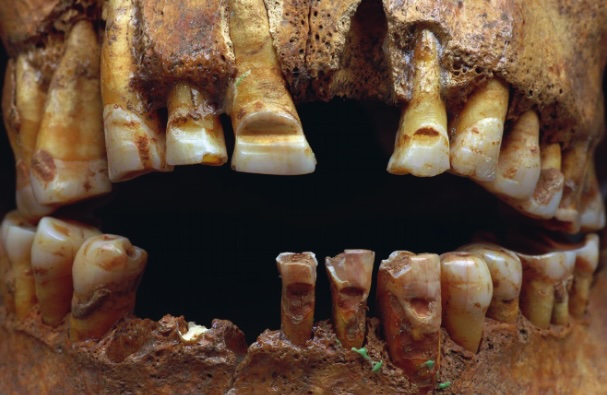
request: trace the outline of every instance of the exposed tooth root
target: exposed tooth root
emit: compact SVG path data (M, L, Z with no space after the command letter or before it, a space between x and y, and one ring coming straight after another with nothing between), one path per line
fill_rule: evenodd
M457 174L470 177L478 181L493 181L495 178L505 119L508 107L509 94L508 85L496 79L492 79L484 86L480 88L471 96L456 120L453 129L454 135L451 141L450 159L453 171Z
M441 316L442 312L441 299L441 268L439 256L435 254L416 254L406 251L396 251L380 264L377 283L377 301L386 340L392 362L403 370L411 380L422 386L432 385L436 379L439 363L428 366L425 361L439 361Z
M476 353L482 337L485 314L491 302L493 293L493 285L490 272L485 262L480 256L466 252L452 252L441 255L441 286L443 313L443 324L452 339L457 343L469 351Z
M432 32L424 29L417 41L414 53L415 71L414 75L411 101L403 108L398 131L396 136L394 153L390 159L387 170L393 174L412 174L419 177L429 177L437 175L449 169L449 141L447 133L447 117L445 105L440 95L440 67L438 55L438 41Z
M585 314L589 299L591 286L594 272L598 266L599 258L599 237L595 234L590 234L585 237L584 246L580 248L576 251L576 256L572 289L570 293L569 310L572 315L577 318L581 318Z
M23 216L17 211L11 211L5 215L0 226L0 288L5 307L8 313L15 313L15 279L14 274L7 252L7 245L5 245L5 237L10 226L27 226L28 224Z
M598 231L605 227L606 221L605 203L601 195L599 182L597 178L593 160L591 158L585 184L582 194L580 208L581 206L580 224L582 232L587 232Z
M560 221L567 223L567 231L571 233L577 233L580 229L580 201L583 189L583 185L588 171L590 167L588 159L589 141L583 141L575 144L567 150L563 152L562 165L561 169L565 179L563 194L558 208L556 211L555 218Z
M347 250L333 258L326 257L325 263L327 272L331 285L333 322L337 336L345 349L358 348L362 347L365 337L367 301L371 286L373 268L375 252L367 250Z
M20 224L10 224L10 221L2 230L2 241L14 280L14 306L17 317L24 317L36 303L36 298L34 280L31 265L31 248L35 233L35 229L29 226Z
M45 323L52 326L57 326L70 311L73 291L72 270L73 261L80 247L86 239L101 234L98 230L84 224L73 222L68 222L45 216L39 223L33 243L31 254L31 263L35 281L37 297L42 318Z
M281 329L285 337L291 342L297 345L303 345L311 336L314 317L316 273L317 261L314 253L308 252L301 253L281 253L276 259L278 268L282 281L281 314Z
M263 0L230 0L230 34L232 39L238 72L232 85L230 93L232 97L229 110L236 139L232 163L232 168L237 171L252 173L283 175L307 174L314 171L316 163L315 157L303 133L302 126L290 94L287 90L274 50L269 30L268 16Z
M201 91L186 83L176 83L168 97L168 110L169 116L167 128L166 144L167 163L171 165L185 165L192 164L221 165L227 162L227 154L222 126L214 105L210 103Z
M100 338L122 317L132 312L135 306L136 290L147 262L147 253L143 250L132 245L129 240L124 237L106 234L93 237L84 242L76 255L73 265L72 272L74 291L72 300L69 336L72 341L78 341L94 338Z
M113 182L124 181L152 171L169 171L173 168L166 163L166 153L165 136L157 114L149 110L147 104L131 84L131 79L136 71L136 64L131 52L134 45L134 22L137 18L134 2L130 0L110 0L107 4L107 25L101 55L101 92L103 103L103 114L109 171L109 177Z

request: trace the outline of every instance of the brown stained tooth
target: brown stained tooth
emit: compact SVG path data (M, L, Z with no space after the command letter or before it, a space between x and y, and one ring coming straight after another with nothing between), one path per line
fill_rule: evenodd
M333 324L338 338L345 349L358 348L362 347L365 337L366 322L367 300L370 291L375 252L367 250L347 250L333 258L326 257L325 263L328 276L331 284Z
M440 357L440 330L442 310L441 299L441 269L439 256L435 254L416 254L406 251L395 251L379 267L377 283L377 302L385 337L392 362L403 370L407 376L421 386L431 386L435 381L439 366L438 362L427 366L426 361L438 361Z
M580 224L582 232L589 232L598 231L604 228L606 223L606 218L605 203L601 194L600 187L597 177L593 159L591 159L587 176L581 198L580 207Z
M582 141L573 144L569 149L563 151L562 165L561 170L565 179L563 194L558 208L555 214L555 218L559 221L566 223L566 231L570 233L577 233L580 229L580 221L581 211L580 202L586 176L591 164L588 157L590 145L590 141Z
M314 253L308 252L301 253L281 253L276 259L277 265L282 281L281 314L281 329L285 337L294 344L303 346L311 336L314 317L316 273L317 261Z
M135 306L136 291L147 262L147 253L143 250L132 245L129 240L124 237L104 234L90 238L83 243L76 255L73 265L72 272L74 291L71 307L71 314L69 328L69 336L72 341L80 341L88 339L99 339L121 318L128 314L132 313Z
M27 226L28 224L27 220L16 210L6 214L0 225L0 288L6 309L8 313L15 313L15 279L13 270L7 253L7 249L4 240L10 226Z

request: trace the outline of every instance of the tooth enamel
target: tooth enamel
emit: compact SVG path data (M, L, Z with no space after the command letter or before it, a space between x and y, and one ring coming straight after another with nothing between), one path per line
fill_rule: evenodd
M31 265L31 248L35 233L34 228L24 225L14 225L8 224L2 231L2 241L14 280L14 302L16 315L21 318L26 316L31 308L36 304L36 300L34 280Z
M282 281L281 314L281 329L285 337L291 342L297 345L303 345L311 336L314 317L316 273L317 261L314 253L309 252L297 253L288 253L280 253L276 259L277 265Z
M453 128L454 135L451 141L450 158L452 170L457 174L470 177L478 181L493 181L495 178L505 119L508 107L509 92L507 84L493 78L484 86L480 88L471 96L456 120Z
M587 232L598 231L605 227L606 221L605 203L600 191L600 186L597 178L593 160L590 160L589 168L581 198L580 207L581 207L580 224L582 232Z
M472 244L461 248L460 250L473 253L483 258L490 272L493 285L493 296L489 307L486 314L490 318L503 322L511 323L515 323L517 319L519 310L519 298L522 282L522 268L520 259L514 253L496 245L490 244Z
M490 272L484 260L477 255L465 252L453 252L441 254L441 294L443 310L443 324L452 339L470 352L476 353L482 337L485 314L491 302L493 291L493 285Z
M586 311L590 295L590 291L594 273L598 266L599 260L599 237L595 234L590 234L585 237L583 246L576 251L576 259L575 263L573 283L569 299L569 310L572 315L577 318L583 317Z
M74 292L72 299L69 336L72 341L78 341L94 338L100 338L122 317L132 312L135 306L136 290L142 276L147 260L147 253L143 250L132 245L129 240L124 237L104 234L90 238L83 243L76 255L72 269Z
M9 228L12 226L28 226L25 218L16 210L6 214L0 225L0 288L5 307L8 313L15 313L15 277L7 252L7 246L4 241Z
M137 18L135 6L131 0L111 0L106 3L107 23L101 54L101 93L103 104L103 115L110 180L114 182L124 181L152 171L171 171L172 167L166 164L166 155L165 136L157 114L149 109L147 104L137 91L133 89L132 79L137 69L136 62L132 55L132 44L135 39L134 22Z
M84 224L73 222L68 222L48 217L40 219L32 247L31 256L31 263L36 286L36 293L43 321L47 324L53 326L59 325L65 316L70 312L73 289L72 278L72 266L76 253L86 239L101 234L98 230Z
M419 177L429 177L437 175L449 169L449 142L447 132L447 117L445 105L440 95L440 67L438 55L438 41L432 32L424 30L417 41L414 53L415 70L413 80L412 96L410 102L403 108L396 138L394 152L389 162L387 170L393 174L412 174Z
M365 338L367 301L371 286L372 275L375 253L368 250L347 250L333 258L326 257L325 263L328 276L331 284L333 324L338 338L345 349L358 348L362 347Z
M179 330L177 331L182 341L189 343L194 343L198 341L209 329L204 326L198 325L194 322L188 322L188 330L184 335Z
M562 165L561 170L565 180L563 194L558 208L555 214L555 219L567 223L569 233L578 233L580 226L580 209L579 205L585 179L590 166L588 161L589 141L582 141L574 144L562 154Z
M410 379L422 386L433 385L439 363L431 367L424 365L427 360L438 361L440 346L440 330L442 309L441 302L441 268L439 256L435 254L416 254L406 251L394 251L387 260L383 260L379 268L377 283L377 302L386 340L392 363L401 368Z
M231 168L241 172L282 175L308 174L314 171L316 163L315 157L303 133L302 126L290 94L287 90L274 50L269 30L268 16L263 0L230 0L230 35L232 39L238 72L230 89L231 100L227 100L230 106L229 110L235 135L235 145Z

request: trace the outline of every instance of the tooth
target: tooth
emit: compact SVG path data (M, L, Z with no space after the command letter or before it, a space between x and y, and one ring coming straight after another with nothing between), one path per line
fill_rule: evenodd
M230 0L230 34L234 49L238 71L230 90L231 100L227 100L235 137L235 146L232 161L232 168L237 171L252 173L287 175L306 174L314 171L316 163L314 155L303 133L302 126L292 99L286 88L273 46L269 30L268 16L263 0Z
M36 304L36 300L34 280L31 265L31 248L36 229L26 225L9 224L2 229L2 241L14 280L14 303L16 315L21 318L26 316L31 308Z
M281 314L281 329L285 337L291 342L297 345L304 345L311 335L314 316L316 275L317 261L314 253L308 252L301 253L280 253L276 259L278 268L282 281Z
M455 121L453 130L454 134L451 143L450 157L452 170L457 174L470 177L478 181L491 181L495 179L500 147L505 119L508 107L509 92L506 84L496 79L492 79L484 86L480 88L472 95Z
M227 162L227 154L222 126L214 105L205 97L203 93L188 83L177 83L169 94L168 105L169 118L167 127L166 148L167 163L171 165L185 165L192 164L221 165Z
M522 282L522 267L520 259L514 253L496 245L495 244L474 244L462 247L460 250L473 253L483 258L489 270L493 285L493 296L486 315L490 318L503 322L510 323L515 323L517 319L519 310L519 298Z
M166 163L166 153L165 136L157 113L148 108L148 104L133 87L132 79L138 70L132 54L132 46L135 39L135 22L137 18L134 2L130 0L109 0L106 7L107 21L101 55L101 93L103 104L103 115L110 179L114 182L127 180L152 171L169 171L173 168Z
M438 53L438 41L432 32L424 29L417 41L414 53L415 70L413 80L412 96L410 102L403 109L395 143L394 153L390 159L387 170L393 174L412 174L419 177L429 177L437 175L449 169L449 142L447 132L447 117L445 105L440 95L440 67Z
M377 301L386 340L392 362L403 370L408 377L419 385L426 386L434 383L439 363L429 367L425 362L439 360L441 313L441 269L439 256L435 254L416 254L406 251L396 251L380 264L377 282Z
M605 227L606 221L605 204L601 195L600 186L597 178L593 160L591 159L581 199L580 221L581 231L586 232L598 231Z
M42 204L64 204L108 193L112 189L107 174L107 163L103 138L103 128L99 95L99 48L96 35L91 22L82 20L76 23L68 35L64 55L52 79L37 139L35 152L32 157L31 170L31 180L33 192L37 201Z
M555 218L562 222L568 223L568 231L571 233L578 233L580 225L580 218L579 205L585 177L590 166L588 161L589 141L576 142L572 147L563 152L562 165L561 169L565 180L563 194L558 208L556 211Z
M583 317L586 311L589 299L591 286L593 279L593 275L598 266L599 260L599 237L595 234L590 234L585 237L583 246L576 251L576 257L573 282L572 288L570 293L569 306L569 310L572 315L577 318Z
M94 338L100 338L122 317L133 312L135 305L136 291L147 262L147 253L143 250L132 245L128 239L120 236L104 234L90 238L83 243L76 255L72 270L74 292L72 300L69 336L72 341L78 341Z
M365 338L366 322L367 300L370 291L375 252L367 250L347 250L333 258L326 257L325 263L327 272L331 285L333 322L337 336L345 349L358 348L362 347Z
M485 314L491 302L493 291L493 286L490 272L484 260L477 255L465 252L453 252L441 254L441 292L443 311L443 324L452 339L457 343L469 351L476 353L478 349L482 336Z
M31 263L35 281L37 297L42 318L45 323L52 326L57 326L70 311L73 291L72 276L72 266L77 251L86 239L98 235L99 231L87 225L75 222L68 222L46 216L40 220L33 242L31 254Z
M16 210L6 214L0 225L0 288L6 309L8 313L15 313L15 280L14 273L11 267L7 253L7 247L4 241L9 227L14 226L26 226L28 225L24 217Z

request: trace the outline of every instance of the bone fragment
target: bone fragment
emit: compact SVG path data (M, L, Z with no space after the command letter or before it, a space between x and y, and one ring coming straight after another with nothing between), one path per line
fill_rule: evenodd
M605 227L606 221L605 203L601 194L599 182L598 181L594 164L594 160L591 159L584 187L581 198L580 207L580 224L582 232L588 232L599 231Z
M592 164L589 159L588 153L590 146L589 141L583 141L575 142L571 147L563 151L562 163L561 170L565 179L563 193L559 206L555 214L556 219L567 224L567 231L570 233L577 233L580 229L580 221L581 211L580 202L586 176Z
M31 264L31 248L35 233L35 228L24 224L12 224L8 223L2 230L1 236L12 275L14 276L14 306L17 317L22 318L26 316L31 308L36 304L36 298L34 280Z
M8 313L15 313L15 279L13 270L10 263L4 239L10 227L15 226L27 227L29 225L25 218L16 210L6 214L0 225L0 289L2 292L3 301Z

